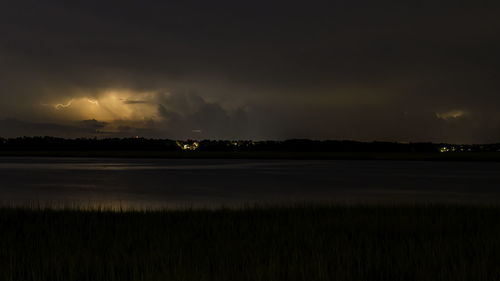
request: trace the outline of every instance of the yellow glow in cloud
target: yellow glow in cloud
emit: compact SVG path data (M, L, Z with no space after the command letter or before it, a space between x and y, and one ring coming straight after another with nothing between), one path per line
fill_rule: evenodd
M75 97L66 102L53 103L52 106L55 110L54 117L67 120L80 120L95 119L101 121L126 120L127 121L138 121L148 119L158 118L157 107L153 101L155 97L153 93L135 93L128 91L107 91L93 97L83 96Z
M69 101L65 104L59 103L60 104L55 104L54 107L57 111L58 110L62 108L66 108L72 105L73 101L73 99Z
M99 105L98 101L93 99L87 98L87 101L90 103L94 104Z
M453 119L457 119L464 116L466 114L464 111L460 110L453 110L451 111L439 113L436 113L436 117L440 119L447 120Z

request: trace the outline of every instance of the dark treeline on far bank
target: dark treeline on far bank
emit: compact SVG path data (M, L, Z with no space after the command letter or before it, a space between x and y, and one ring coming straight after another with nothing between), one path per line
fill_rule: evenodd
M414 153L461 152L485 152L500 151L500 144L470 145L459 145L440 143L425 143L371 142L364 142L340 140L325 140L293 139L281 141L222 140L206 140L198 141L194 140L180 141L165 139L125 138L107 138L103 139L89 138L68 139L52 137L21 137L17 138L0 138L0 151L180 151L185 150L231 152L273 151L278 152L367 152Z

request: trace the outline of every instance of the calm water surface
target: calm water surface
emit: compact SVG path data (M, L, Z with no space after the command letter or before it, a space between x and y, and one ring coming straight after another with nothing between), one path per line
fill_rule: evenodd
M472 162L379 161L325 160L263 160L173 159L163 160L137 159L47 158L9 157L0 159L0 202L7 205L28 204L79 206L143 207L147 208L187 206L225 206L255 203L326 202L346 203L367 202L450 202L483 203L500 202L500 163Z

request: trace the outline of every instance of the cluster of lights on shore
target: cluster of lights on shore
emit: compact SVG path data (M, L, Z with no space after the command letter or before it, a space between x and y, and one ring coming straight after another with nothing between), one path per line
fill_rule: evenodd
M191 151L197 150L201 144L197 141L193 140L188 140L186 141L177 141L176 143L182 150ZM247 147L256 145L257 144L253 141L232 141L226 144L229 146L238 147Z
M199 142L195 141L189 141L185 142L177 141L176 144L183 150L195 150L199 148Z
M197 141L177 141L176 143L182 150L191 151L197 150L201 144ZM472 150L473 149L462 146L443 146L439 148L440 153L453 152L471 152ZM232 141L229 145L236 146L240 146L241 144L237 141Z
M473 150L470 148L466 148L462 146L444 146L440 147L440 153L451 152L458 152L458 151L462 152L469 151L469 152Z

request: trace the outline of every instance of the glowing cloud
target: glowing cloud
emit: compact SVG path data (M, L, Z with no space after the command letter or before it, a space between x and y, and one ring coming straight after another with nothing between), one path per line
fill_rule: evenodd
M76 94L67 102L56 102L48 104L42 104L42 106L49 106L56 110L50 114L55 118L69 121L94 119L107 122L116 120L139 121L161 118L158 114L157 110L157 106L154 101L155 97L155 93L138 93L125 90L115 90L111 91L104 91L100 93L95 93L90 96L82 94Z
M57 110L64 108L67 108L71 106L74 100L73 99L69 101L65 104L59 103L54 105L54 108Z
M87 101L90 103L97 105L99 105L99 102L98 101L93 99L87 98Z
M436 116L438 119L447 120L457 119L463 117L466 113L465 111L461 110L454 110L445 112L437 113L436 112Z

